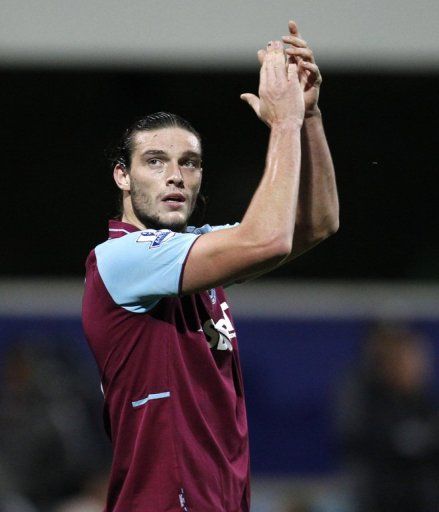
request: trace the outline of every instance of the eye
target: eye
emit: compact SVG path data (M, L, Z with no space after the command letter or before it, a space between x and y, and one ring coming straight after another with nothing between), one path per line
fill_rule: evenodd
M163 164L164 163L160 160L156 158L149 158L147 162L149 166L154 167L161 167Z
M192 168L194 169L199 167L200 166L200 162L196 160L192 159L188 159L183 162L183 166L188 168Z

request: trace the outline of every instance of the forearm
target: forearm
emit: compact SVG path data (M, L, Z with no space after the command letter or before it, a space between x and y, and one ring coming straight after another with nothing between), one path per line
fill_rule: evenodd
M339 206L334 168L331 155L324 131L322 120L320 112L316 111L313 115L306 117L301 131L302 151L302 157L301 172L295 231L292 257L296 256L310 248L337 231L339 223Z
M266 160L266 164L263 176L240 225L240 229L243 235L259 244L263 241L270 243L279 243L286 246L290 252L292 243L299 192L301 151L300 144L300 124L296 121L274 125L271 129L269 144Z
M296 123L292 126L273 126L271 132L265 170L260 183L239 226L206 234L198 238L191 251L185 268L182 286L183 294L246 280L251 277L265 273L277 267L291 251L291 247L294 229L294 219L297 206L300 177L300 123Z

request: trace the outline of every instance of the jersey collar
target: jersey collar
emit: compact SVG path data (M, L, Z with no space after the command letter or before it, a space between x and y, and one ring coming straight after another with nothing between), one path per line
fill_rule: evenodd
M139 228L133 225L117 220L109 220L109 238L112 239L121 237L133 232L139 231Z

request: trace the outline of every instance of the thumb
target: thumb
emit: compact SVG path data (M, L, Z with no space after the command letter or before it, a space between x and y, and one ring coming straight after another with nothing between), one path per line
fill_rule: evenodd
M240 95L240 98L251 106L257 115L259 116L259 99L256 95L249 93L245 93Z
M265 50L261 49L257 51L257 54L258 60L261 66L264 62L266 55L267 52Z

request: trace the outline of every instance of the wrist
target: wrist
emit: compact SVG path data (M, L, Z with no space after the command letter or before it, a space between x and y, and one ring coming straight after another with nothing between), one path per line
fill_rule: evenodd
M289 118L291 119L278 120L271 122L270 127L272 131L291 131L300 130L303 124L303 119L297 118Z
M316 104L316 106L310 109L305 112L305 119L316 118L321 118L322 116L322 114L318 106Z

